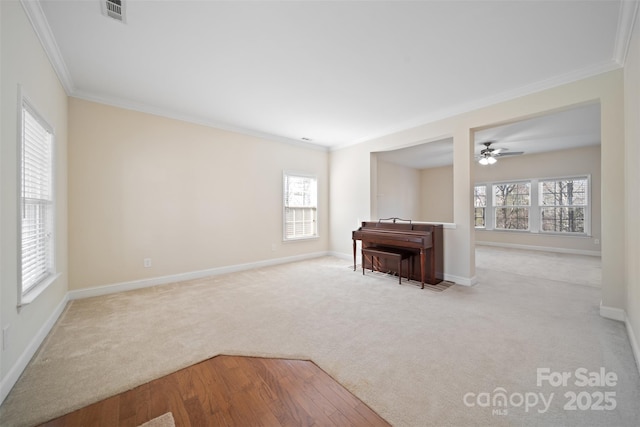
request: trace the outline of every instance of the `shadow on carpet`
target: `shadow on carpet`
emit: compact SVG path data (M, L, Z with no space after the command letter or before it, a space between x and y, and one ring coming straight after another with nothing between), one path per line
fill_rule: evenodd
M398 281L397 274L392 272L377 271L366 270L365 275L369 275L387 280L391 283L398 285ZM443 280L437 284L431 285L425 282L424 289L433 292L443 292L456 283ZM400 286L405 286L405 285L421 287L421 283L414 280L409 280L403 277L403 280ZM355 273L359 272L362 274L362 264L356 264L356 271L353 271L353 264L347 267Z

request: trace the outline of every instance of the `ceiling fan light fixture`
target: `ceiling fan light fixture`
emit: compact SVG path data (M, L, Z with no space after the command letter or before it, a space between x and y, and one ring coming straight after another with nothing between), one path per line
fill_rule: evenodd
M496 163L497 159L490 154L485 152L479 160L479 164L484 166L487 165L492 165Z

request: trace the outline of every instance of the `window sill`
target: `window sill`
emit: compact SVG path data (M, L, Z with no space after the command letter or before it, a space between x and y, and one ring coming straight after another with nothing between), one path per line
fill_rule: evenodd
M61 273L55 273L45 280L44 280L37 285L31 289L25 294L22 295L18 304L18 308L25 306L31 303L36 300L39 295L41 294L53 283L61 276Z
M320 236L316 235L317 236L301 237L295 238L283 239L283 242L286 243L291 242L306 241L319 239Z
M527 230L505 229L487 229L483 227L474 227L475 231L490 232L504 233L527 234L543 236L556 237L561 237L584 238L589 238L593 237L589 234L583 233L576 233L548 232L536 232Z

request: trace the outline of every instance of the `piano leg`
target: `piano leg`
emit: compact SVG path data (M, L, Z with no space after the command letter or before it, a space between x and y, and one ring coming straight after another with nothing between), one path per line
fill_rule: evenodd
M420 259L421 279L421 289L424 289L425 277L425 264L426 258L425 249L421 247L420 252Z
M431 267L430 272L430 284L435 285L436 283L436 272L435 251L436 253L435 248L431 247L433 248L430 248L430 263Z
M354 268L354 273L356 270L356 241L354 238L353 243L353 250ZM364 266L364 259L363 261L363 268Z

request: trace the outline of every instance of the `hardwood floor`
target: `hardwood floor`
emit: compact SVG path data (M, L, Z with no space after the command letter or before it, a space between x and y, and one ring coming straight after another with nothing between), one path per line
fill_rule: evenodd
M189 367L50 421L41 425L49 427L87 426L134 427L167 412L172 412L177 427L230 426L389 426L389 424L312 362L299 360L257 358L252 357L218 356Z

